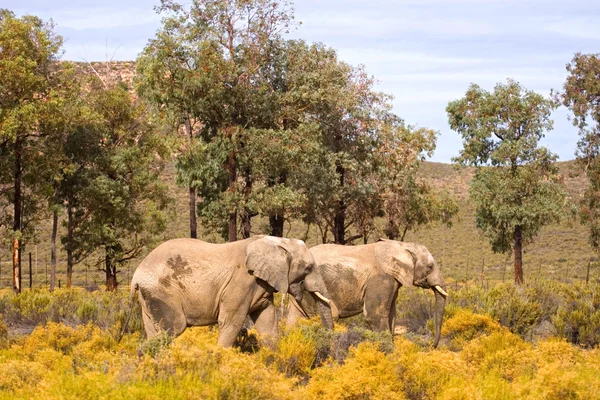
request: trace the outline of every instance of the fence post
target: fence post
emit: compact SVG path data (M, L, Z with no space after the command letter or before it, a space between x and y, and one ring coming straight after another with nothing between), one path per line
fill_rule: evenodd
M591 263L591 257L589 257L588 262L586 277L586 284L589 284L590 269Z
M483 288L484 284L484 274L485 262L485 258L486 257L482 256L482 260L481 277L481 285Z

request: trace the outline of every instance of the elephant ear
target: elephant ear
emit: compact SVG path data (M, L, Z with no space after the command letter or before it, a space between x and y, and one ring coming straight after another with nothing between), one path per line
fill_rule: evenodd
M414 273L417 259L416 254L401 243L395 241L383 239L376 243L375 255L376 261L379 268L396 279L403 286L412 286L414 281Z
M246 267L250 273L256 277L265 281L277 291L281 293L287 293L289 284L289 270L291 258L291 254L279 243L275 239L266 237L253 242L249 244L246 250Z

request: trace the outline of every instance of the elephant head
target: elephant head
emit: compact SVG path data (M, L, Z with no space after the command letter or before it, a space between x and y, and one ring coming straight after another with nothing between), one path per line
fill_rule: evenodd
M329 299L326 297L327 289L320 275L314 272L315 260L302 240L265 236L248 245L246 252L246 266L249 272L258 278L266 282L277 291L283 294L289 293L297 302L301 302L304 291L309 292L316 300L318 312L324 325L329 328L334 328Z
M379 266L387 273L391 275L403 286L409 286L413 285L419 287L433 290L436 299L434 309L435 331L434 347L437 347L440 337L441 328L447 294L443 288L444 284L439 267L431 254L425 246L417 244L399 242L391 240L381 239L380 244L375 251L375 255Z

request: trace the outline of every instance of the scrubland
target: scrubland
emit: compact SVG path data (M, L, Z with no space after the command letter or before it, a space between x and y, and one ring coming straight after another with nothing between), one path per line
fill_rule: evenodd
M0 293L0 398L121 398L144 399L152 398L277 399L589 399L600 398L600 288L597 284L566 284L553 281L542 281L516 289L512 284L498 284L491 288L471 284L451 291L440 346L432 349L432 294L427 290L401 288L398 304L397 335L370 332L360 316L340 321L333 332L324 330L316 320L305 321L290 329L282 324L280 337L272 342L261 342L252 329L244 330L235 348L228 349L217 347L217 327L190 328L178 338L161 335L151 340L144 340L137 301L133 303L132 317L119 342L131 305L125 290L110 294L102 291L89 292L82 289L61 289L52 294L43 289L28 291L17 297L6 291Z

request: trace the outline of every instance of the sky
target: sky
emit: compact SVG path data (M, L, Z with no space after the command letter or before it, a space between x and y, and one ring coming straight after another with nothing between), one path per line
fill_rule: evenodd
M462 148L461 137L449 128L445 109L448 103L463 96L472 82L487 90L493 90L496 83L512 78L528 89L549 97L551 89L560 90L567 75L565 67L577 52L588 53L600 52L600 2L595 0L381 0L295 0L295 20L302 23L288 36L314 42L321 42L337 50L340 58L353 65L363 64L367 72L377 79L377 89L392 95L394 111L410 125L431 128L440 132L436 150L431 161L450 162ZM134 60L160 26L160 17L152 9L159 1L147 0L0 0L0 7L10 9L18 15L31 14L55 21L57 32L65 38L63 59L77 61ZM542 143L559 156L559 161L573 159L578 138L577 131L568 119L569 111L561 107L553 113L554 130L547 133Z

